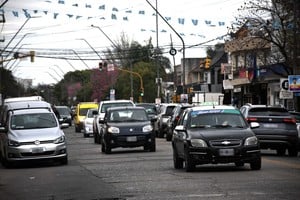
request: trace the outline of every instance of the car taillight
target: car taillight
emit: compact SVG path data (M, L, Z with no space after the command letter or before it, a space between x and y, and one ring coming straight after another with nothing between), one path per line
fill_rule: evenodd
M248 122L253 122L257 121L257 118L253 117L250 117L248 118L247 119Z
M283 122L287 123L291 123L296 124L296 119L292 118L285 118L284 117Z

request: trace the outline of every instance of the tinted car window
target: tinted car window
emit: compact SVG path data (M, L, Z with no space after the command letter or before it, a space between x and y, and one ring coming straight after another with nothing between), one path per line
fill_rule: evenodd
M274 116L278 115L280 116L284 115L288 116L289 114L286 109L282 108L272 108L265 107L261 108L253 108L249 110L249 115L261 115Z

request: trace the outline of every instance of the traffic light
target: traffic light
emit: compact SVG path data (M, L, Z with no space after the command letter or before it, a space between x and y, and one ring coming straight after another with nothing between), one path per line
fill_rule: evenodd
M205 60L205 67L206 69L210 67L211 61L211 59L207 57Z
M103 69L103 63L101 62L99 62L99 71L102 71Z
M140 96L144 96L144 88L141 88L140 91Z
M35 52L36 51L30 51L30 61L33 62L34 62Z

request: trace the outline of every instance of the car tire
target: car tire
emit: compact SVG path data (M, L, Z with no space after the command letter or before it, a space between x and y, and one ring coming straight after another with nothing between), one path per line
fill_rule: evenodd
M186 172L191 172L195 170L195 164L192 158L189 154L189 152L187 149L185 152L185 168Z
M243 167L244 165L244 163L242 162L235 162L235 166L238 167Z
M155 152L156 150L156 144L155 140L150 144L149 149L150 152Z
M178 156L178 155L177 151L173 148L173 158L174 168L177 169L181 169L183 168L183 164L184 160Z
M296 157L298 155L298 151L296 146L294 147L292 147L288 149L288 155L291 157Z
M284 148L278 148L276 151L278 156L284 156L285 155L286 149Z
M67 156L65 157L61 159L60 158L60 163L63 165L67 165L68 163L68 157Z
M81 132L80 127L79 129L78 125L75 124L75 132L77 133Z
M171 141L172 139L172 134L166 134L166 141Z
M261 158L259 158L255 160L250 163L250 168L253 170L260 170L261 168Z

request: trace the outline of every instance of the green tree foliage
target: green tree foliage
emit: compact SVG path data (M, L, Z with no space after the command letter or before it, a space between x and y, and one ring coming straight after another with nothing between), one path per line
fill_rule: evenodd
M0 68L0 93L2 94L2 98L4 99L10 97L15 97L22 96L25 94L25 90L23 86L16 81L10 70L6 70L5 68L1 67Z

